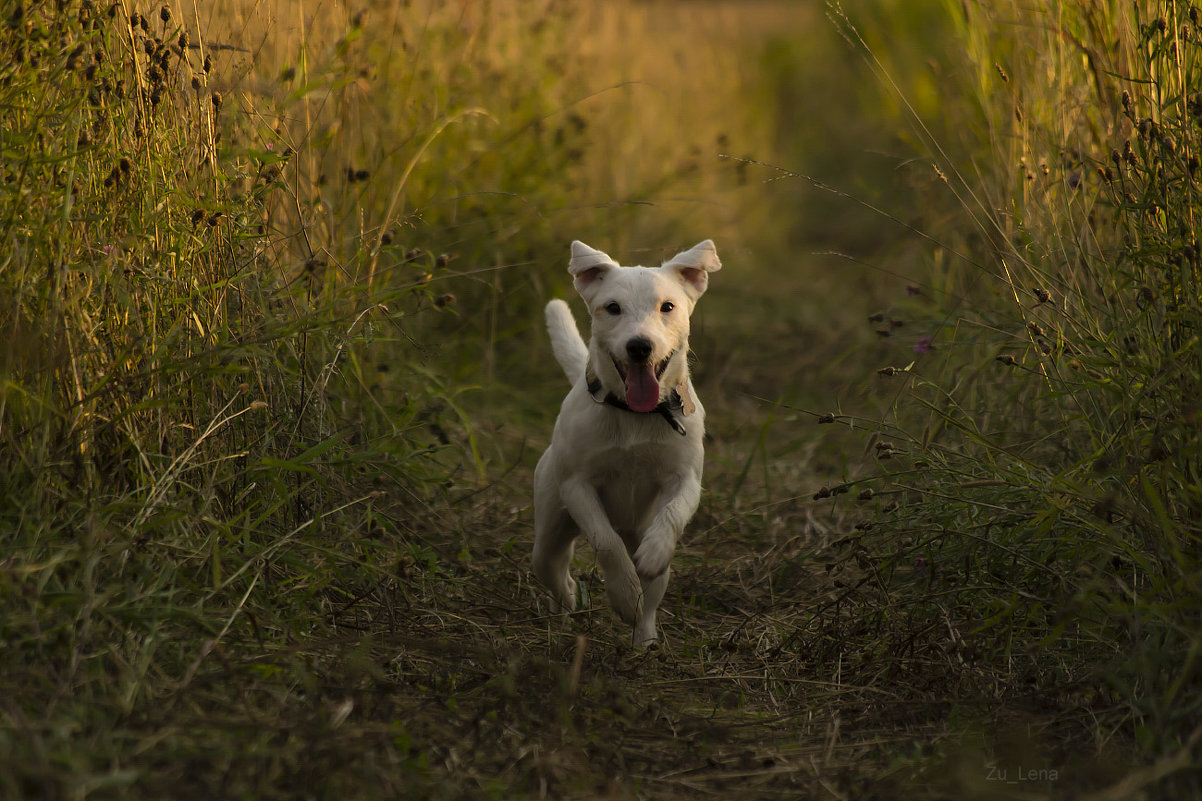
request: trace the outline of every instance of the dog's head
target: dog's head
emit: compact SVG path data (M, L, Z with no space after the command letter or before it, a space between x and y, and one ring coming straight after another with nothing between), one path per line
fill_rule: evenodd
M605 387L619 397L634 411L650 412L676 387L686 382L689 320L695 304L707 288L708 274L722 268L712 241L706 240L655 268L620 266L607 255L578 241L572 242L570 269L576 288L588 306L591 318L590 360L594 371Z

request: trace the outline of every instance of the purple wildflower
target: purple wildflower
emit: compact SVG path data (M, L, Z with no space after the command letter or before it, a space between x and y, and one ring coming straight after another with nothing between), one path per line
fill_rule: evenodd
M927 353L933 350L933 335L928 335L919 339L913 347L913 352L920 354Z

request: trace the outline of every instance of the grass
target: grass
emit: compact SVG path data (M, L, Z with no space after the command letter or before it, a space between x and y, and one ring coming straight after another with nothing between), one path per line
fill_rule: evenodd
M144 8L81 1L13 6L0 21L3 180L0 184L0 531L0 796L17 798L292 797L1014 797L1173 798L1197 795L1197 388L1198 22L1192 6L891 4L799 11L786 4L474 5L207 4ZM636 654L602 601L565 619L551 614L528 569L530 476L563 391L538 319L547 296L568 294L563 243L579 237L628 261L651 261L705 236L717 239L725 264L694 319L699 387L711 419L705 498L678 556L663 615L664 648ZM601 580L586 553L576 567L596 599Z

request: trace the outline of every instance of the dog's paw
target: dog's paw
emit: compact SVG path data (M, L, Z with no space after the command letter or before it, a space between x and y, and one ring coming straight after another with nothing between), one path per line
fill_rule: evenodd
M606 590L611 606L620 619L631 626L641 618L643 609L643 596L641 584L631 562L623 548L598 549L597 554L606 580Z
M634 629L632 639L633 647L637 650L651 650L658 649L659 645L658 637L654 622L641 621Z
M550 596L550 608L553 613L557 614L562 612L567 613L573 612L580 607L577 597L578 585L574 579L567 577L563 586L557 590L552 592Z
M674 544L664 538L656 537L647 537L640 545L634 555L633 559L639 578L645 581L653 579L664 573L668 567L674 552Z
M569 577L565 583L561 600L564 611L568 612L572 612L579 608L577 593L578 593L578 585L576 581Z

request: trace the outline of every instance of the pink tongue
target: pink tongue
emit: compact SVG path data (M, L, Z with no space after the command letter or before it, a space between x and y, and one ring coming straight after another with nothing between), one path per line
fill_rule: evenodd
M649 412L655 409L659 402L659 385L651 364L629 364L626 380L626 403L634 412Z

